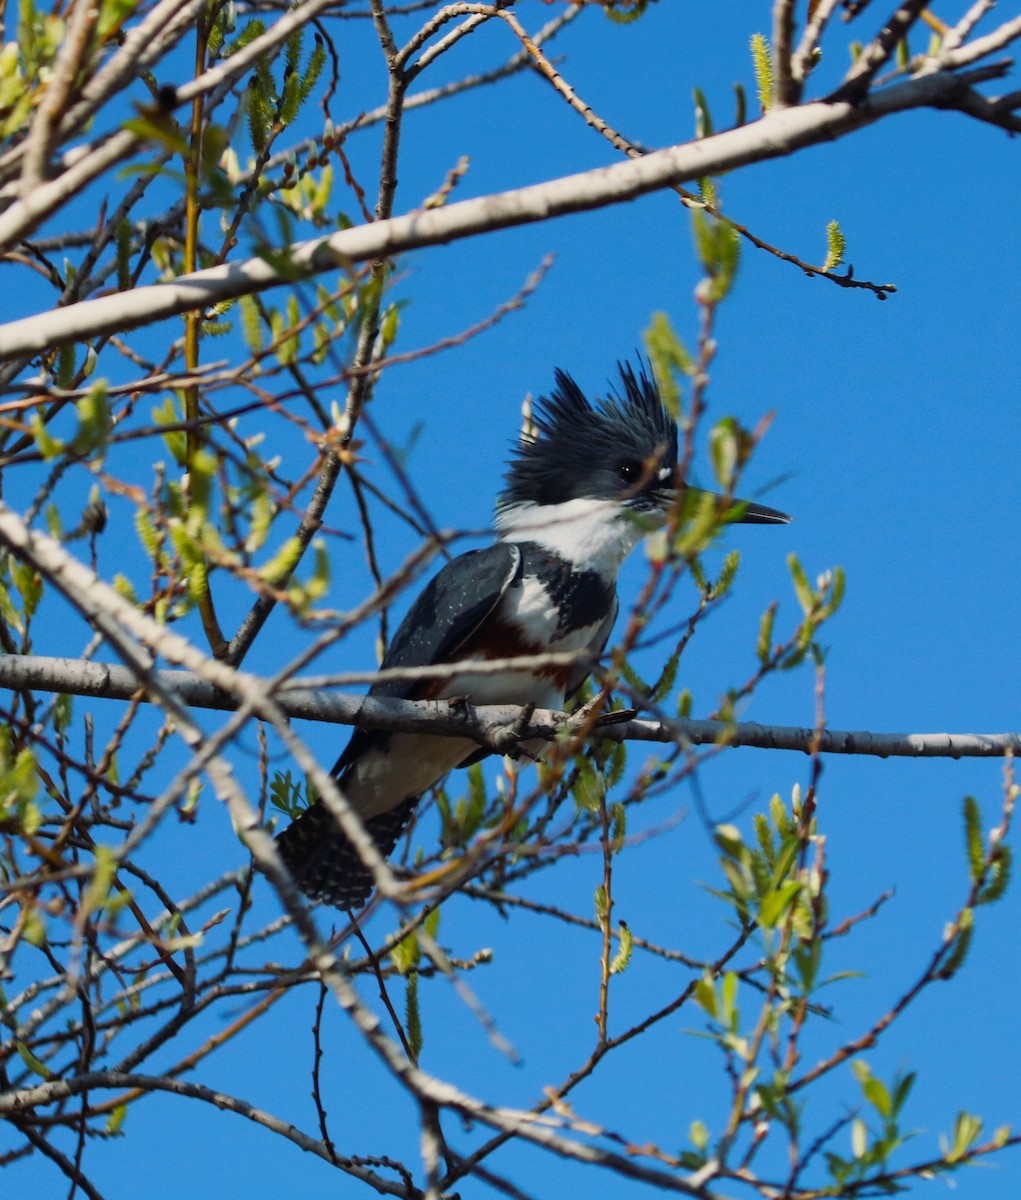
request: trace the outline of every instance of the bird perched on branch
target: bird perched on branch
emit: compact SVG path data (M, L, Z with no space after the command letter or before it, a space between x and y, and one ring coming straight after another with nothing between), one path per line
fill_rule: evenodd
M475 704L516 704L558 709L581 686L608 639L618 611L616 580L622 562L650 528L664 524L685 483L677 478L678 430L649 374L621 365L621 387L593 405L567 373L557 371L555 391L535 404L531 430L516 446L496 508L497 541L489 548L467 552L447 563L421 593L397 631L381 664L385 671L464 662L465 668L433 679L387 680L373 685L370 695L414 700L465 697ZM392 852L420 797L450 771L485 754L471 740L420 733L356 730L333 770L339 787L384 858ZM364 905L373 887L372 875L321 800L315 802L277 837L278 850L300 889L310 897L349 911ZM791 519L773 508L720 498L721 511L733 522L776 524ZM472 662L533 655L532 664L487 674L471 668ZM559 654L557 660L535 666L534 655ZM577 653L579 662L564 665L564 651Z

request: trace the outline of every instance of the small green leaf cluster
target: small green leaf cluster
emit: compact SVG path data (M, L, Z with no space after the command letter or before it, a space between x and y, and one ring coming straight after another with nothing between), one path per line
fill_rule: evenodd
M630 662L625 661L621 667L621 674L628 685L632 696L636 702L647 705L659 706L669 697L675 685L683 646L682 642L675 649L666 661L660 672L658 679L654 682L648 682L642 677ZM619 774L615 768L614 783L622 772L625 758L624 742L614 744L613 755L620 751ZM713 585L707 582L706 587L711 589Z
M948 980L958 973L966 961L974 935L974 907L1000 901L1008 889L1012 871L1012 852L1010 846L1001 838L999 829L992 831L987 841L982 835L980 809L973 796L965 796L963 803L963 813L965 844L969 875L973 890L971 901L945 929L945 955L939 966L937 977L942 980Z
M96 845L91 877L79 903L76 918L79 923L95 916L103 915L110 921L127 906L131 899L131 894L124 888L113 889L117 872L117 859L113 849L104 845Z
M304 55L304 28L299 28L292 33L285 45L282 85L278 88L271 66L272 59L262 55L257 61L250 79L246 98L249 135L252 147L257 156L262 155L276 135L292 123L311 94L326 64L326 51L321 36L316 35L314 47L302 66ZM242 32L227 50L226 56L235 53L265 31L265 26L259 19L247 24Z
M298 299L293 293L286 299L284 312L262 299L246 296L240 298L240 329L248 349L256 360L252 367L256 374L261 370L261 360L271 353L281 367L291 366L305 360L317 366L326 359L335 342L344 335L362 311L360 298L344 280L333 292L320 282L316 287L316 306L311 321L303 321ZM313 349L302 350L302 333L309 323L312 331ZM266 250L265 254L276 253Z
M0 726L0 830L9 833L34 834L42 824L42 814L35 801L40 786L35 755L28 747L16 747L10 727Z
M994 833L985 844L982 834L980 810L974 797L965 796L963 807L966 847L971 881L977 888L975 905L994 903L1003 897L1010 882L1012 867L1012 852L1010 846Z
M30 566L19 561L4 557L0 562L0 616L6 625L22 635L24 653L30 649L29 628L44 593L43 578Z
M310 779L298 780L293 778L290 770L275 772L270 782L268 795L271 805L282 813L290 820L295 820L319 798L314 784Z
M452 808L445 789L437 789L437 804L441 819L441 842L445 849L465 849L483 826L491 803L487 794L484 770L481 763L475 763L468 768L468 794L458 798Z
M698 140L712 136L715 132L715 123L705 94L702 88L696 86L693 90L693 98L695 113L695 136ZM733 127L738 128L745 124L747 117L747 99L744 86L739 82L734 82L735 104ZM699 180L699 187L703 203L713 205L716 201L716 187L710 179Z
M773 796L768 813L757 813L754 820L756 844L746 844L736 826L718 825L714 837L720 853L720 864L728 886L725 891L715 893L732 905L745 927L756 926L764 933L771 933L789 921L798 938L807 942L812 938L816 922L825 917L825 905L820 906L821 881L799 861L802 851L815 832L814 818L805 823L799 788L795 788L789 810L778 795ZM815 982L809 966L807 972L801 971L807 991Z
M319 172L305 171L296 176L280 193L280 201L299 219L311 222L317 227L322 227L332 221L327 211L333 188L333 168L328 162Z
M901 1130L900 1117L916 1079L915 1073L897 1074L889 1087L873 1075L867 1063L860 1059L852 1062L851 1068L860 1086L865 1101L878 1117L880 1126L878 1131L872 1130L864 1118L857 1115L850 1123L851 1157L846 1158L829 1151L825 1156L828 1171L835 1185L840 1189L870 1180L872 1176L885 1174L892 1155L913 1135ZM891 1193L901 1189L891 1182L889 1186L878 1185L884 1190Z
M9 139L26 128L42 91L45 87L65 36L66 26L62 18L37 8L33 0L20 0L18 8L17 40L5 43L0 50L0 138Z
M232 573L251 572L269 587L286 589L282 597L296 615L306 616L329 590L331 576L328 550L320 538L311 542L310 569L302 580L291 576L305 552L305 545L297 536L288 537L259 564L254 561L266 544L281 507L274 498L272 474L280 460L264 460L258 455L261 433L245 440L243 460L235 449L226 455L211 445L194 451L187 463L188 446L183 417L183 397L169 396L153 410L154 423L163 429L164 443L177 464L188 469L180 479L166 479L159 463L156 505L136 507L135 526L144 551L159 575L168 580L174 595L161 595L156 603L156 616L162 620L171 609L175 617L184 616L203 595L211 569L224 568Z
M691 215L696 251L706 275L696 289L696 300L706 305L719 303L728 295L735 281L740 258L740 236L734 225L726 218L714 216L699 208L694 208Z
M804 568L795 554L790 553L787 561L796 596L803 613L803 620L799 626L792 644L783 654L777 665L783 670L791 669L801 664L810 650L821 660L822 652L814 641L821 626L833 616L841 605L845 591L845 574L840 566L818 575L814 585L810 583ZM772 610L768 610L763 619L765 627L760 626L758 649L761 658L772 637Z
M78 459L88 459L95 454L97 466L101 462L106 449L108 436L113 424L106 380L99 379L75 405L77 428L69 443L51 434L40 412L33 413L29 423L36 449L45 461L51 461L68 452ZM75 377L73 351L69 356L59 355L57 361L57 373L69 386ZM83 379L91 374L95 366L95 354L89 349L80 374Z

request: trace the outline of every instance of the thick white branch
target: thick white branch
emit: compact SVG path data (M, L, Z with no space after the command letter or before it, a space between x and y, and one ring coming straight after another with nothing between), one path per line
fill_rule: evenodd
M1021 752L1021 734L886 733L826 730L820 735L813 728L683 719L668 721L636 719L597 725L592 736L607 740L708 745L719 744L810 753L817 741L821 753L895 757L1000 757ZM522 709L514 705L473 706L457 701L409 701L342 694L303 686L296 680L279 689L273 697L278 709L290 717L329 723L409 731L426 729L438 735L468 737L499 750L511 749L516 742L539 738L552 739L572 727L572 716L552 710L535 710L526 727L521 724ZM12 690L28 689L126 701L139 691L136 672L122 666L72 659L0 655L0 688ZM164 691L190 707L226 711L237 710L240 700L189 671L152 672Z
M200 271L171 282L89 300L0 325L0 358L37 353L60 343L100 336L162 319L359 262L370 261L437 244L623 202L668 187L784 156L803 148L839 138L889 114L925 106L962 107L970 90L965 81L946 72L936 72L886 88L857 103L820 101L785 109L772 110L755 123L605 167L506 192L481 197L358 226L291 247L285 281L267 261L257 258Z

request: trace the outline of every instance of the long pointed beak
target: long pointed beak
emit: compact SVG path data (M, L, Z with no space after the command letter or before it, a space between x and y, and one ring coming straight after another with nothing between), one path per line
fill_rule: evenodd
M788 514L770 507L746 501L734 500L730 512L736 514L730 519L735 523L774 524L786 524L791 522L793 518Z
M707 497L711 497L728 522L733 523L766 524L788 524L794 519L788 514L776 509L753 502L735 498L728 500L719 494L693 487L685 488L685 506L693 506L687 511L692 511ZM664 490L664 498L669 494ZM671 494L676 497L676 491Z

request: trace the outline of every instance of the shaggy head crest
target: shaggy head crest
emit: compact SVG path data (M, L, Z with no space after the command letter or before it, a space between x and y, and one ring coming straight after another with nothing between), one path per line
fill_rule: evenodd
M621 389L611 388L606 398L590 402L570 375L558 369L555 374L556 387L550 396L539 398L532 411L533 434L520 440L506 474L506 485L497 502L498 510L522 504L553 505L577 499L621 499L632 507L656 506L651 494L668 486L678 455L678 427L664 407L658 389L642 363L637 374L629 364L620 364Z

